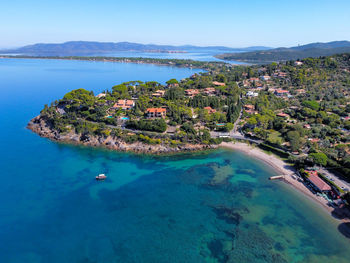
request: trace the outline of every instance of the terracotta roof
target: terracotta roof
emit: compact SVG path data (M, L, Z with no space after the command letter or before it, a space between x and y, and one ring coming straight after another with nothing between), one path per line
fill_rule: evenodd
M166 109L164 108L147 108L147 112L155 112L153 113L162 112L166 112Z
M310 175L308 179L318 188L322 191L330 191L331 189L332 188L317 175L313 173L313 174Z
M289 117L289 115L285 113L281 112L283 113L278 113L277 116L282 117Z
M216 89L211 87L207 88L206 89L205 87L204 92L208 93L212 93L216 92Z
M216 111L216 109L212 109L212 108L208 106L209 107L204 107L205 110L207 110L209 114L217 112Z
M248 104L244 105L244 108L247 109L254 110L255 108L255 106L253 105Z
M226 84L222 82L213 81L212 83L217 86L225 86Z
M186 95L187 95L193 96L199 94L199 90L195 89L189 89L185 90Z
M113 107L116 108L126 108L133 107L134 105L134 101L132 100L118 100L117 103L115 103Z
M290 91L284 90L275 90L276 93L287 93Z

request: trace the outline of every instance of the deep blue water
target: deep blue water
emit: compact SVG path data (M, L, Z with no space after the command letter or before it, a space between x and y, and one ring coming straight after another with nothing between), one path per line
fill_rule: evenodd
M142 156L54 143L38 136L25 128L28 121L39 113L43 105L63 96L67 92L75 88L84 88L99 92L121 82L131 80L155 80L162 82L174 77L179 79L193 74L196 70L147 65L53 60L16 60L0 59L0 147L1 180L0 227L0 262L10 263L55 262L224 262L231 260L235 262L349 262L349 241L338 232L336 223L317 206L279 182L271 182L267 178L274 173L270 168L255 160L236 152L224 150L164 157ZM105 182L95 182L94 177L100 173L106 173L108 177ZM213 181L222 183L212 185Z

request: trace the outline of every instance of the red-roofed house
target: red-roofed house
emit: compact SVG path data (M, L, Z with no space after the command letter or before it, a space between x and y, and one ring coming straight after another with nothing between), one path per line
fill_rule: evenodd
M204 107L205 111L206 109L208 113L211 114L216 112L216 110L211 108L212 107Z
M211 87L207 88L204 89L204 94L211 96L215 95L216 93L216 89Z
M277 114L278 117L287 118L289 117L289 115L285 113L282 112Z
M163 97L165 94L165 90L158 90L152 94L152 96L157 97Z
M247 104L243 106L246 113L249 114L253 115L254 114L258 114L258 111L255 111L255 106L253 105Z
M195 89L189 89L185 90L185 92L186 96L193 97L199 94L200 93L199 90Z
M275 90L274 94L277 96L281 97L284 96L288 96L289 95L289 91L280 89L276 89L278 90Z
M247 104L243 106L245 110L254 110L255 108L255 106L250 104Z
M213 83L212 81L213 85L220 86L225 86L226 84L222 82L213 81Z
M328 184L319 177L317 171L307 171L306 169L306 171L309 175L309 177L307 178L309 182L313 184L313 185L316 189L317 190L321 192L331 191L332 189Z
M315 138L309 138L308 140L313 143L318 143L320 140L321 139Z
M166 115L166 109L164 108L147 108L147 117L150 118L164 118Z

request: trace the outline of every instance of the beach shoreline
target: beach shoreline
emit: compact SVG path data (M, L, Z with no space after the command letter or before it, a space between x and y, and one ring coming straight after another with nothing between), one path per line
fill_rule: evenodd
M333 214L335 209L328 205L327 201L323 198L316 195L311 192L303 183L292 177L296 172L295 168L289 164L285 162L275 155L267 153L257 147L255 147L246 143L238 142L224 142L220 144L220 147L227 148L233 150L238 151L247 155L253 158L258 159L272 168L280 175L284 175L284 179L281 180L297 191L302 194L310 200L316 203L325 211L335 220L339 222L350 222L350 219L342 219L336 218Z

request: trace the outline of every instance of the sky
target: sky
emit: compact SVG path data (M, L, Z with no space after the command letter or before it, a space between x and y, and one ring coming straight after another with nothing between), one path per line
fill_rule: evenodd
M203 46L221 45L230 47L265 46L275 47L292 46L314 42L327 42L337 40L350 40L350 0L214 0L181 0L171 1L149 0L46 0L1 0L0 5L0 48L17 47L37 43L57 43L80 40L89 41L114 42L128 41L129 42L178 45L189 44Z

